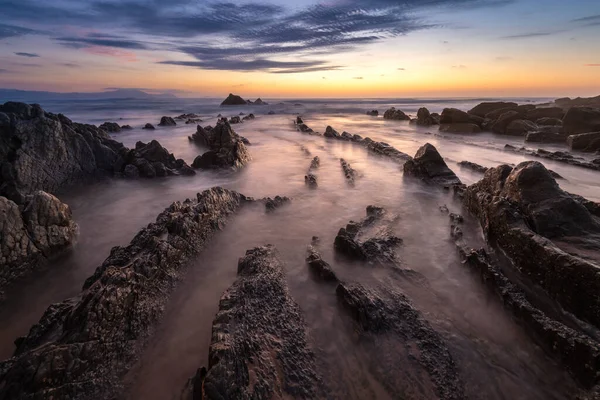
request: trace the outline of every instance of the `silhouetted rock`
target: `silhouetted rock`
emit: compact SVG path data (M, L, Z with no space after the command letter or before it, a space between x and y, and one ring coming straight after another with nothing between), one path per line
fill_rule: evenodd
M160 121L159 126L175 126L176 124L175 120L172 118L167 116L163 116Z
M505 109L514 107L515 109L518 105L516 103L510 102L483 102L468 111L469 114L475 115L483 118L489 113L501 109Z
M322 380L306 335L306 325L300 309L289 293L284 273L284 266L274 246L268 245L248 250L238 265L238 278L223 295L219 304L219 311L214 319L212 340L209 352L208 369L206 373L197 373L193 392L202 394L202 399L313 399L325 397Z
M458 163L459 166L471 169L472 170L480 173L484 173L489 169L486 167L484 167L478 164L468 161L462 161Z
M538 107L531 110L526 113L525 119L535 122L543 118L551 118L560 120L564 117L565 113L563 109L559 107Z
M538 126L534 123L530 121L517 119L509 123L504 133L508 135L515 136L525 136L527 133L539 130L538 129Z
M413 159L407 161L404 165L404 175L419 178L425 181L445 186L458 185L462 183L452 170L450 170L441 156L433 145L427 143L419 149Z
M144 127L142 129L154 130L156 128L150 123L146 123Z
M418 110L417 115L416 124L420 126L430 126L435 124L437 122L431 116L431 115L428 109L424 107L423 107Z
M386 111L385 112L383 116L384 119L397 120L405 120L409 121L410 117L400 110L395 109L394 106Z
M86 282L82 292L77 296L50 306L37 324L33 326L26 337L20 338L14 357L3 363L0 376L0 398L106 399L123 397L123 378L138 358L163 313L170 292L187 262L202 251L215 232L221 229L229 218L247 199L238 193L219 188L214 188L198 194L195 199L174 203L159 215L156 220L138 233L127 247L114 247L106 260Z
M241 168L251 160L250 156L247 149L240 136L235 133L227 121L220 120L214 128L210 127L203 128L198 126L197 131L190 139L196 143L210 149L209 151L197 157L191 167L204 169L233 167L234 168Z
M234 105L246 105L247 103L242 97L230 93L228 97L221 103L221 106Z
M189 119L196 120L200 120L200 115L193 113L185 113L175 117L175 119L184 120L191 120Z
M526 134L525 142L538 143L565 143L567 137L564 135L557 132L546 130L540 129L537 131L531 132Z
M578 97L574 99L567 98L569 97L557 99L555 101L556 105L565 109L582 106L596 108L600 108L600 95L595 97L584 98Z
M306 176L305 174L305 183L308 187L312 188L316 188L318 185L317 178L314 174L310 173L309 172Z
M196 173L181 159L177 159L165 148L156 140L153 140L149 143L137 142L135 149L128 151L123 162L117 166L115 164L115 174L121 174L128 178L135 178L139 177L152 178L159 176L174 175L193 175Z
M251 113L247 115L242 118L243 121L250 120L251 120L255 119L255 115L252 113Z
M327 262L322 259L322 257L315 248L313 245L308 247L308 255L306 261L311 270L312 273L320 279L324 281L331 282L337 282L339 281L335 273L331 267Z
M539 126L562 126L562 120L557 118L546 117L542 117L534 122Z
M600 260L600 219L590 213L584 205L571 195L561 190L549 171L539 162L529 161L520 164L514 168L504 165L488 170L481 181L468 187L465 194L465 204L478 217L489 240L501 248L504 254L512 260L517 271L545 289L548 294L576 316L600 327L600 299L597 295L600 288L600 276L597 272Z
M376 379L391 393L408 395L407 398L451 400L465 399L464 386L459 376L455 361L443 339L430 325L425 318L399 289L380 286L376 288L370 288L357 283L341 283L337 286L336 293L340 302L358 324L360 328L357 334L362 338L361 342L371 343L367 358L367 364L371 376Z
M265 208L267 212L271 212L290 202L292 200L291 199L285 196L276 196L273 198L268 197L264 199L265 203Z
M521 118L521 114L517 111L507 111L499 116L496 120L491 127L492 131L499 134L506 134L506 130L510 123Z
M328 138L341 138L341 135L334 129L330 126L327 126L325 132L323 136L327 137Z
M121 128L121 130L132 130L133 128L129 125L122 125Z
M441 114L440 123L442 124L463 123L467 123L471 122L470 115L465 112L455 108L445 108Z
M110 122L106 122L99 126L100 129L102 129L107 132L112 133L116 133L120 132L122 128L120 127L118 123Z
M340 158L340 164L342 168L346 181L349 185L354 185L356 177L356 172L347 161L342 158Z
M320 160L318 156L315 156L312 160L310 165L309 170L316 169L320 167Z
M592 152L600 150L600 131L598 132L594 132L568 136L567 143L572 150L580 150L590 152Z
M367 115L377 117L379 114L378 110L370 110L372 111L367 111L366 113Z
M276 114L275 111L272 110L267 113L269 115L275 115Z
M11 282L26 275L42 266L48 259L68 249L72 245L77 234L77 224L73 221L70 208L55 197L43 191L37 191L27 197L22 207L4 197L0 197L0 300L2 296L2 290Z
M573 107L568 110L563 119L563 133L571 135L600 131L600 109L585 107Z
M229 123L232 124L237 124L242 122L242 121L239 116L234 116L230 118Z
M441 123L439 129L440 132L451 133L477 133L481 132L481 128L477 125L472 123Z

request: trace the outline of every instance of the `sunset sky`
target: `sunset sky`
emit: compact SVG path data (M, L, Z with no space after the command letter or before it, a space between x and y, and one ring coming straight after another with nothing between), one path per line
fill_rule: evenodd
M247 97L333 97L480 96L587 96L600 94L600 0L408 0L404 1L382 0L260 0L231 2L196 0L0 0L0 88L70 92L100 91L110 88L135 88L171 92L186 96L221 96L233 91Z

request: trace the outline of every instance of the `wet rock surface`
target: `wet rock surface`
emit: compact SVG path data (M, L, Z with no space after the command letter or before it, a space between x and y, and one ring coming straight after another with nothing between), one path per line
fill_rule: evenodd
M480 117L484 117L491 112L502 109L505 109L514 107L516 108L518 106L517 103L511 102L483 102L468 111L469 114L475 115Z
M201 169L222 168L240 168L247 164L251 159L250 155L241 137L234 131L226 120L220 120L214 128L209 126L204 128L200 126L197 127L197 132L188 139L204 147L208 147L210 150L199 156L193 162L192 167Z
M2 297L2 290L6 285L36 269L50 258L64 252L73 244L77 234L77 226L73 219L70 208L55 197L43 191L37 191L32 195L27 197L23 206L19 207L16 203L4 197L0 197L0 301Z
M176 126L176 123L174 119L170 117L166 116L162 116L160 121L159 126Z
M264 199L265 204L265 208L267 212L271 212L287 204L291 201L291 199L285 196L276 196L273 198L268 197Z
M340 158L340 164L342 168L346 181L349 185L353 186L357 177L357 173L351 166L347 161L342 158Z
M581 319L600 327L600 299L596 294L600 286L598 271L600 258L600 219L591 213L583 204L570 194L561 190L549 171L539 162L523 162L514 168L505 165L487 170L482 181L468 187L465 196L465 204L478 218L490 242L499 247L513 263L516 270L541 287L562 306Z
M250 250L239 260L237 281L222 295L217 315L214 320L207 373L203 380L195 380L193 393L201 393L202 397L194 396L193 399L259 399L288 398L313 399L325 397L320 375L306 333L306 324L300 309L289 293L284 273L284 267L274 246L268 245Z
M481 128L477 125L472 123L465 122L461 123L441 123L439 130L440 132L449 133L477 133L481 132Z
M563 133L570 135L574 135L583 133L596 132L600 131L600 108L582 107L571 107L566 113L563 119Z
M572 150L579 150L589 152L594 152L600 150L600 131L596 132L592 132L569 136L567 139L567 143Z
M427 143L417 151L414 158L406 162L403 167L405 176L410 176L422 179L424 181L445 186L460 185L461 181L447 165L437 150L433 145Z
M314 276L318 277L321 280L328 282L337 282L339 281L337 277L330 264L325 261L314 245L310 245L307 251L308 255L307 256L306 261L312 272Z
M403 112L403 111L396 109L393 107L384 112L383 119L396 120L404 120L409 121L410 117Z
M436 120L431 114L427 108L423 107L418 110L417 115L416 124L420 126L429 126L439 124L439 120Z
M143 128L143 129L150 130L155 130L156 128L150 123L146 123Z
M114 247L107 259L86 282L80 295L49 307L36 325L32 327L27 336L18 340L14 356L0 364L0 398L23 399L46 398L75 399L120 397L123 389L121 379L135 360L162 313L170 291L187 261L202 250L214 233L222 228L230 216L248 200L238 193L219 188L213 188L198 194L196 199L174 203L157 217L156 221L140 231L127 247Z
M157 141L153 140L149 143L137 142L135 149L130 150L125 154L124 159L120 162L115 164L115 174L121 174L126 177L133 179L139 177L149 178L162 177L176 175L194 175L195 173L190 166L186 164L184 160L178 159Z
M462 161L457 164L462 167L468 168L476 172L483 173L485 173L488 169L488 168L472 162L466 161Z
M532 156L551 160L583 168L595 170L600 170L600 164L593 161L589 161L564 151L557 151L553 152L542 149L534 150L528 149L524 147L519 148L506 144L503 151L510 151L510 152L526 154Z
M357 323L360 329L359 334L362 339L368 342L372 359L370 365L371 372L382 384L387 391L396 395L400 398L429 399L465 399L464 388L454 360L442 338L428 323L405 295L397 289L380 286L375 289L356 283L341 283L337 286L336 293L339 301Z

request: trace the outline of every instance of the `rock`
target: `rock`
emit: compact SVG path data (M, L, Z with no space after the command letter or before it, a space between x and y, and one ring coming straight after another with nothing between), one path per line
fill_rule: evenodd
M320 160L318 156L315 156L312 160L309 169L309 171L314 169L318 169L320 166Z
M512 261L517 271L542 288L563 307L581 319L600 327L600 299L597 295L600 285L600 276L597 272L600 259L600 219L590 213L583 204L571 195L561 190L549 171L539 162L529 161L512 168L506 165L488 170L481 181L468 187L465 194L465 204L478 217L489 241L502 249L503 253Z
M417 151L414 158L406 162L403 167L405 176L410 176L422 179L424 181L446 186L461 185L460 179L450 170L441 156L433 145L427 143Z
M275 198L272 198L268 197L264 199L265 203L265 207L267 212L271 212L290 202L291 200L290 198L283 196L275 196Z
M321 280L328 282L339 282L339 281L335 273L331 267L330 264L323 260L321 256L317 251L314 246L308 246L308 255L306 261L312 273Z
M160 121L159 126L175 126L176 124L176 123L173 118L167 116L163 116Z
M373 153L388 157L397 162L402 162L405 160L410 159L410 156L398 150L392 146L384 142L377 142L367 137L363 140L359 142Z
M192 118L188 119L185 122L186 125L193 124L197 124L201 122L203 122L202 119L199 118L195 119L190 119Z
M526 113L525 118L528 120L535 122L543 118L558 120L562 120L565 114L564 110L559 107L538 107L531 110Z
M475 115L483 118L484 117L491 112L501 109L514 108L518 107L517 103L509 102L483 102L468 111L469 114Z
M174 119L183 120L200 120L200 115L193 113L185 113L175 117Z
M239 135L235 133L227 121L220 120L214 128L210 127L203 128L198 126L197 131L192 137L193 141L198 144L209 148L210 150L199 156L193 162L192 167L205 169L231 167L236 168L240 168L247 164L251 159L250 155L245 145Z
M600 131L598 132L594 132L568 136L567 143L572 150L580 150L588 152L592 152L600 150Z
M562 121L561 119L545 117L543 118L538 119L534 122L539 126L562 126Z
M154 130L155 128L152 124L148 123L146 123L144 127L142 129Z
M267 113L269 115L275 115L275 111L272 110Z
M323 136L324 136L328 138L341 138L341 135L334 129L330 126L328 126L327 125L326 130Z
M354 320L358 323L359 329L357 333L361 343L372 343L367 352L367 365L371 376L377 380L391 393L402 394L400 398L423 399L457 400L466 398L464 392L464 385L460 378L455 362L447 346L440 335L430 325L425 318L399 289L380 286L375 289L356 283L339 283L336 289L337 298Z
M566 143L566 136L561 134L546 130L537 130L539 131L530 132L526 134L525 142L540 143Z
M354 140L353 139L353 135L345 131L343 132L342 133L340 138L343 140L350 141Z
M316 188L318 185L317 181L317 177L313 174L311 173L307 173L309 174L305 175L305 183L308 187L312 188Z
M135 178L140 177L153 178L157 176L176 175L194 175L195 173L182 159L178 159L165 148L156 140L153 140L149 143L137 142L135 150L128 151L125 161L117 172L122 172L126 178Z
M311 134L315 133L312 129L305 124L303 123L301 123L297 125L297 129L302 132Z
M385 119L396 120L404 120L409 121L410 117L400 110L398 110L393 107L385 111L383 118Z
M100 129L102 129L107 132L112 133L116 133L120 132L122 128L119 125L119 124L112 122L106 122L99 126Z
M567 97L565 98L556 99L555 102L557 106L567 109L572 107L583 106L596 108L600 108L600 95L595 97L583 98L579 97L575 99L571 99Z
M538 126L534 123L530 121L526 120L521 120L517 119L509 123L504 133L508 135L515 136L526 136L527 133L539 130L538 129Z
M446 133L477 133L481 132L481 128L477 125L472 123L442 123L438 131Z
M488 169L488 168L472 162L466 161L462 161L457 164L462 167L468 168L476 172L483 173L485 173Z
M237 124L242 122L242 121L239 116L233 116L235 117L231 117L229 121L230 124Z
M566 113L563 119L563 133L571 135L600 131L600 109L587 107L571 107Z
M435 120L431 115L428 109L424 107L423 107L418 110L416 124L420 126L430 126L436 124Z
M140 231L127 247L114 247L106 260L86 282L82 291L78 296L50 306L37 324L33 326L26 337L20 339L13 358L3 364L0 379L0 398L54 398L58 399L91 398L119 398L124 396L123 377L138 359L146 343L160 319L171 290L187 263L205 248L208 241L247 200L243 195L220 188L212 188L197 195L196 199L174 203L157 217L156 221Z
M127 150L122 144L110 138L107 132L94 126L75 123L61 114L57 115L45 112L39 106L8 102L0 106L0 113L8 118L9 123L0 126L0 196L4 196L18 204L22 204L26 196L36 191L56 192L77 184L87 183L103 176L113 176L113 165L119 161Z
M588 169L596 170L600 170L600 165L591 160L591 162L579 157L576 157L569 153L561 151L551 152L543 149L539 149L536 151L527 149L523 147L518 149L510 145L505 145L504 150L528 155L551 160Z
M0 294L7 285L39 268L49 259L69 249L76 239L78 229L76 224L73 220L70 208L52 195L42 191L37 191L28 197L21 210L18 205L5 197L0 197Z
M495 110L487 114L486 113L485 119L489 119L495 122L501 115L511 111L517 112L519 118L524 118L525 116L524 114L518 111L518 106L514 106L516 107L509 107Z
M440 124L465 123L471 123L470 115L465 112L455 108L446 108L441 112Z
M125 178L132 179L136 179L140 177L140 171L135 165L129 164L124 167L124 169L123 173Z
M122 125L121 128L121 130L132 130L133 128L129 125Z
M357 176L357 175L356 171L352 168L348 162L342 158L340 158L340 164L341 166L347 183L352 186L355 184L355 180Z
M263 99L259 98L251 104L256 105L268 105L268 103L261 100Z
M368 116L372 116L377 117L379 114L378 110L370 110L372 111L367 111L366 113Z
M299 307L291 297L284 274L284 267L275 248L269 245L248 250L238 264L238 279L222 296L217 314L213 323L208 369L204 379L194 381L194 392L203 394L202 399L308 399L325 398L321 375L306 336L307 327ZM198 373L196 377L202 377L203 373Z
M255 119L255 115L252 113L248 114L248 115L243 117L242 120L244 121L248 120L252 120Z
M237 95L232 94L230 93L228 97L221 103L221 106L240 105L246 105L247 103L244 99Z
M304 124L304 122L301 116L297 116L296 119L295 123L299 125L302 124Z
M507 111L500 115L491 127L492 131L499 134L505 134L506 130L510 123L516 120L520 119L521 115L518 111Z
M361 143L359 142L363 141L363 137L357 134L354 134L352 137L352 141L357 143Z

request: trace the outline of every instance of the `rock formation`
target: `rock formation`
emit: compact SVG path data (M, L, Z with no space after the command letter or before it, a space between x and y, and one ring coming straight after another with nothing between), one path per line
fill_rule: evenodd
M449 133L465 133L469 134L481 132L481 128L477 125L472 123L455 123L447 124L441 123L439 129L440 132Z
M120 132L122 128L119 124L112 122L106 122L99 126L99 128L109 133L116 133Z
M530 121L526 120L518 120L511 121L507 126L504 132L506 135L517 136L526 136L528 132L533 132L538 130L538 126L534 123Z
M468 161L462 161L458 163L459 166L471 169L472 170L481 173L485 173L488 169L488 168L472 162Z
M483 102L468 111L469 114L475 115L483 118L487 116L491 112L502 109L517 108L518 104L511 102Z
M383 118L385 119L396 120L405 120L409 121L410 117L400 110L398 110L393 107L385 111Z
M222 228L228 219L247 199L238 193L220 188L213 188L198 194L196 199L174 203L157 217L156 221L140 231L127 247L114 247L107 259L86 282L81 295L50 306L37 324L32 327L27 336L18 340L14 356L0 364L0 398L54 398L58 399L91 398L122 398L122 379L141 352L147 339L161 316L170 291L187 262L201 251L215 232Z
M214 168L240 168L247 164L251 159L250 155L242 139L231 127L227 121L220 120L214 128L209 126L204 128L197 126L197 132L189 139L202 146L211 149L195 159L192 165L195 168L207 169Z
M317 277L321 280L328 282L339 282L337 277L331 266L327 262L323 260L321 256L313 245L308 246L308 255L306 261L313 275Z
M268 197L264 199L265 203L265 208L267 212L272 212L286 204L288 204L291 200L291 199L285 196L276 196L273 198Z
M356 172L347 161L342 158L340 158L340 164L341 166L347 183L352 186L355 184L355 179L357 178L357 174Z
M221 103L221 106L238 105L247 105L247 103L242 97L230 93L226 99Z
M323 136L328 138L332 138L337 139L341 138L341 135L334 129L330 126L327 126L325 132Z
M378 110L370 110L372 111L368 111L367 110L366 115L371 116L377 117L379 114Z
M563 119L563 131L565 134L572 135L600 131L600 109L587 107L571 107L566 113Z
M156 128L150 123L146 123L144 127L141 129L151 130L155 130Z
M172 118L167 116L163 116L160 121L159 126L175 126L176 124L175 120Z
M427 143L417 151L414 158L406 162L403 167L405 176L410 176L422 179L422 180L445 186L460 185L461 181L447 165L437 150L433 145Z
M209 355L208 368L203 379L195 379L193 392L203 394L193 399L263 399L286 398L309 399L326 398L315 358L308 341L305 322L300 309L289 293L284 273L284 267L274 246L268 245L248 250L238 263L238 279L222 296L217 314L213 323L213 332Z
M195 171L188 166L183 159L175 159L174 155L170 153L156 140L153 140L149 143L137 142L135 149L128 150L124 156L122 162L115 163L114 168L115 174L121 174L129 178L143 177L147 178L162 177L176 175L195 175Z
M417 115L416 124L420 126L429 126L439 124L440 121L435 119L431 114L427 108L423 107L418 110Z
M600 150L600 131L596 132L592 132L568 136L567 143L572 150L579 150L589 152L594 152Z

